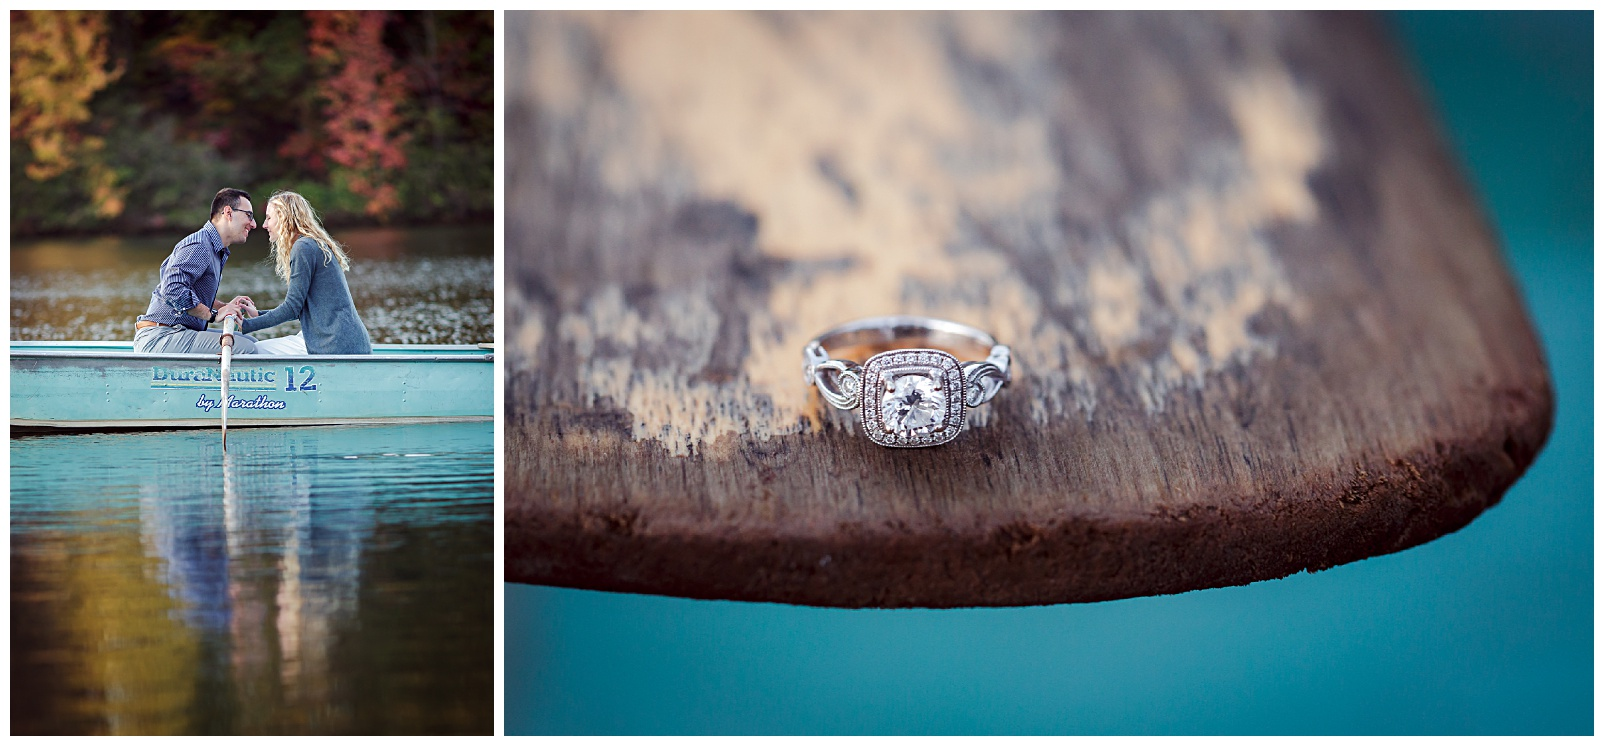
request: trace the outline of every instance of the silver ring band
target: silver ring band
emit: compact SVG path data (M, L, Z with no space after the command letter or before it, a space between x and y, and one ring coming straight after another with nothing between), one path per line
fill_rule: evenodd
M895 447L922 447L948 442L963 429L967 409L988 403L1011 380L1011 351L988 333L961 323L916 316L886 316L857 320L831 329L813 339L803 348L805 384L816 386L824 400L840 410L859 410L864 431L876 443ZM886 348L861 364L849 359L831 357L831 349L862 347ZM985 350L985 360L962 362L946 349Z

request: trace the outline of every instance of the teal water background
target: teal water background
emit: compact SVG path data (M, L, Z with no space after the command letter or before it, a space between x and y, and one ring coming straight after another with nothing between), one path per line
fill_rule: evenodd
M1085 605L973 610L841 610L639 596L507 584L506 589L506 733L1077 734L1588 734L1593 732L1593 28L1592 13L1404 13L1386 17L1416 68L1472 185L1485 202L1548 356L1558 401L1554 431L1536 462L1500 503L1460 531L1412 549L1327 570L1239 587Z
M494 688L493 422L397 427L233 428L225 456L216 430L13 437L10 443L11 733L18 734L194 734L493 733Z

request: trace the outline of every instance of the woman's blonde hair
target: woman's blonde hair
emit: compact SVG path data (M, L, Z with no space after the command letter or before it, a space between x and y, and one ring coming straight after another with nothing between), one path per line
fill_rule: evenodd
M276 273L288 284L291 272L290 259L294 243L302 237L309 237L318 243L325 257L325 267L332 260L338 260L342 270L349 271L350 267L348 256L341 245L331 237L323 227L316 212L303 196L291 191L278 191L271 196L264 211L271 210L276 203L279 209L279 218L268 233L273 248Z

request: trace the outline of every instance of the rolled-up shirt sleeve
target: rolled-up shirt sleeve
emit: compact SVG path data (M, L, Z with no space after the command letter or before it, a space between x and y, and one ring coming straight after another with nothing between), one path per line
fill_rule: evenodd
M159 283L161 299L178 314L187 314L191 309L205 304L194 290L195 281L211 266L207 252L211 250L201 242L194 242L176 249L171 259L163 270Z

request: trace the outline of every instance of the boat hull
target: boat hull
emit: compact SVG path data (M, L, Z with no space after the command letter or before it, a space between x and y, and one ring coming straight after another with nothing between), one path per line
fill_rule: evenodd
M229 427L428 423L493 419L494 362L490 351L477 346L441 345L375 345L373 355L334 356L318 355L294 356L242 355L234 357L229 388ZM72 430L205 428L221 426L221 362L216 354L152 355L135 353L127 342L12 342L10 348L10 422L13 433Z

